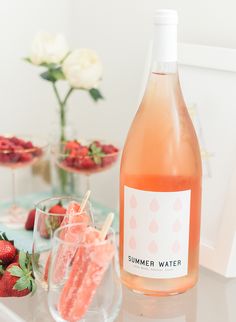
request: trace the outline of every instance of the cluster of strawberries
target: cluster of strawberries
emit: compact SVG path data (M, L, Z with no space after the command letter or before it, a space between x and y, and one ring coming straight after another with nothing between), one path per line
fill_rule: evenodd
M110 165L116 161L118 156L119 149L111 144L103 144L98 141L94 141L90 144L88 146L84 145L77 141L69 141L65 144L63 153L67 155L62 162L64 166L80 170L90 170L102 168Z
M13 241L8 240L5 233L0 233L0 297L20 297L30 294L28 293L34 292L36 288L32 268L32 264L31 257L29 254L22 251L18 251L15 247Z
M33 158L36 157L40 156L42 154L42 150L38 147L34 146L32 142L30 141L26 141L20 138L14 137L10 137L0 136L0 163L19 163L17 162L26 163L32 161Z
M53 214L55 215L51 216L50 214L50 216L43 212L42 213L39 220L38 224L40 236L44 238L50 238L53 231L54 232L60 226L66 213L66 208L64 208L60 202L51 207L48 211L48 213ZM25 225L25 229L28 230L33 230L34 228L36 210L32 209L28 214L27 221L26 219Z

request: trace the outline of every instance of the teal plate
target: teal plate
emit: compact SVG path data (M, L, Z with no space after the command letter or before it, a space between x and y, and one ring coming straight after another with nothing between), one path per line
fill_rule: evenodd
M32 248L32 239L33 235L32 231L27 231L24 229L14 229L7 227L2 223L0 223L0 231L6 232L7 238L15 241L15 246L19 249L26 251L31 252ZM117 234L119 229L118 212L113 209L107 207L95 201L91 201L95 220L95 222L103 222L106 216L110 212L115 212L115 219L113 223L113 228ZM16 202L21 206L27 209L32 209L34 204L41 200L51 196L51 192L41 192L43 193L31 194L22 197ZM10 206L10 202L1 202L0 208L0 212L2 211Z

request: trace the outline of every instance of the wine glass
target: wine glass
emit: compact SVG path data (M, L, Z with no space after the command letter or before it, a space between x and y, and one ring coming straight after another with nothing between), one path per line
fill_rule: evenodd
M28 136L22 135L18 136L8 135L0 135L0 166L8 168L11 170L12 180L12 202L10 208L6 210L0 218L0 222L2 222L11 227L19 228L24 225L26 215L27 211L18 205L16 201L16 191L15 184L16 170L25 167L30 166L37 162L43 155L48 145L44 139L40 138L36 138Z
M66 171L81 174L86 176L86 190L90 190L90 179L89 179L92 174L99 173L108 170L117 162L120 151L115 145L109 144L104 141L92 140L75 140L61 143L59 145L52 148L52 154L58 167Z
M122 292L119 277L119 273L115 235L112 229L109 230L105 240L94 239L90 237L92 233L85 230L77 224L73 224L58 228L54 235L52 250L52 258L49 276L49 281L48 302L50 311L55 321L101 322L105 321L110 322L114 321L118 314L121 302ZM62 259L62 254L67 252L71 256L65 260ZM68 239L68 231L70 232Z
M82 199L72 197L68 196L61 196L57 197L48 198L37 203L35 207L36 211L33 236L32 257L32 261L34 274L37 282L45 289L47 289L48 283L48 272L50 261L51 256L51 252L52 238L55 230L62 225L69 222L65 218L66 213L70 204L74 202L81 205ZM88 218L87 223L93 225L93 217L89 201L88 200L83 211L77 210L73 211L73 221L78 219L78 215L87 216L84 218ZM82 217L80 216L79 221Z

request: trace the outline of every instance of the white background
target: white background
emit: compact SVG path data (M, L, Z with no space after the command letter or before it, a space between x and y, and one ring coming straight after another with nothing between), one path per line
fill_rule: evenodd
M144 64L149 39L151 38L153 13L155 8L171 8L178 9L180 18L179 33L179 41L227 47L236 47L236 24L235 20L236 4L234 0L223 1L207 0L192 1L186 0L89 0L10 0L0 2L0 39L1 43L0 60L0 132L19 132L36 134L49 132L51 125L57 119L56 104L50 85L38 78L38 70L22 61L22 57L27 56L32 39L36 32L42 30L54 32L63 32L67 37L72 48L79 47L88 47L96 49L104 63L104 79L102 83L102 91L107 99L96 106L85 94L76 93L70 102L70 117L77 129L79 135L91 137L102 137L122 144L131 121L136 111L143 77ZM113 207L117 204L118 192L118 165L117 168L105 174L100 174L92 181L95 198ZM0 169L0 197L5 197L9 195L10 187L9 173L5 170ZM23 182L27 173L23 171L19 176L19 181Z

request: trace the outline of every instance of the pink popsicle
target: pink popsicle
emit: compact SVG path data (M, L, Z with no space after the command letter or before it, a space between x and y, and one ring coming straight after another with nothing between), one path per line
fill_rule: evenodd
M60 226L62 227L68 224L77 223L84 223L86 226L80 226L68 228L60 233L60 238L66 241L74 241L80 236L82 231L86 229L86 227L89 223L90 219L86 212L79 214L80 208L80 204L75 202L71 202L68 207L67 212ZM56 272L54 275L55 282L59 280L63 277L65 272L65 268L68 262L71 261L76 251L76 246L74 249L66 245L61 245L59 251L61 256L57 258L57 262L55 266ZM50 253L45 267L44 280L47 281L48 279L48 273L51 255Z
M113 245L109 241L105 241L102 243L96 243L88 247L81 245L77 251L73 263L69 277L61 293L58 306L58 310L63 318L71 322L79 320L86 313L96 291L102 280L104 274L108 266L114 255L115 250ZM88 236L91 237L91 231ZM91 243L93 238L90 239Z

